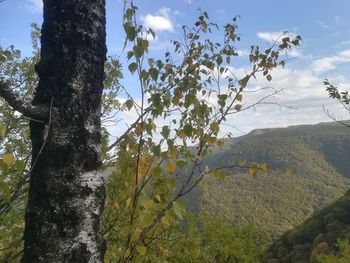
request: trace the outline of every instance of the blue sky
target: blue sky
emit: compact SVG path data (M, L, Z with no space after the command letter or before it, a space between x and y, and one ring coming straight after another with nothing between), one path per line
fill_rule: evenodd
M160 56L170 47L169 40L181 37L181 25L192 25L198 15L198 8L208 12L211 19L219 24L224 24L237 15L241 15L238 23L242 41L238 44L242 57L233 66L239 72L245 70L248 64L244 63L250 46L256 43L267 48L271 42L285 30L303 37L301 48L290 53L292 58L287 66L287 70L276 71L272 83L267 83L259 79L253 84L257 87L263 87L267 85L284 90L283 94L272 98L274 102L289 106L290 108L278 107L271 105L262 105L251 111L247 111L227 121L239 129L234 131L228 125L226 130L238 135L255 128L274 127L330 121L323 111L323 106L344 118L349 118L338 105L328 98L322 83L324 78L328 78L345 89L350 89L350 20L349 16L350 0L304 0L284 1L270 0L266 1L254 0L156 0L134 1L139 8L138 21L146 26L152 26L157 35L157 39L153 41L151 50L152 56ZM30 55L31 50L30 37L30 22L42 23L42 5L41 0L7 0L0 4L0 45L4 47L13 44L26 55ZM121 53L124 36L122 28L122 2L118 0L107 0L107 43L110 55L117 55L123 62L127 54ZM247 99L246 103L253 102L264 94L257 94ZM132 85L132 81L126 80L124 85ZM136 116L123 116L127 119L131 119Z

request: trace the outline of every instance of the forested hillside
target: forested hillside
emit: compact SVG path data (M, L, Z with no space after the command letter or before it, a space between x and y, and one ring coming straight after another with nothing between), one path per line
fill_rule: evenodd
M275 237L303 222L307 218L340 197L350 186L350 162L345 161L350 144L350 130L337 124L331 123L321 123L323 124L296 126L285 128L256 130L245 136L225 141L225 149L215 150L214 154L206 160L210 167L234 165L240 161L263 163L268 163L270 168L267 174L262 172L256 176L250 176L245 169L227 169L225 179L208 178L201 188L195 192L188 198L187 207L200 214L212 214L229 222L241 225L253 224L270 236Z
M282 235L269 249L266 253L262 261L265 262L284 262L288 263L297 262L317 262L317 255L321 253L329 253L333 251L338 240L349 240L350 236L350 190L345 195L338 200L310 218L302 224L294 229ZM340 261L344 263L349 261ZM331 261L335 263L339 261Z

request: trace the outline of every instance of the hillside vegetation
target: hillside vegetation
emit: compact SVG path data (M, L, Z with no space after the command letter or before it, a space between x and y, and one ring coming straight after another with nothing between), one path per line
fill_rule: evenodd
M262 173L255 177L248 175L246 170L240 169L227 169L225 179L208 178L202 186L187 199L187 207L196 213L213 215L235 225L244 225L252 224L273 238L291 229L344 194L350 185L350 162L346 161L350 142L350 129L331 123L321 123L323 124L296 126L285 128L256 130L245 136L225 141L225 149L216 149L214 154L205 160L209 167L234 165L243 160L249 162L268 163L270 168L267 174Z
M268 250L263 258L262 262L276 263L281 262L287 263L302 262L319 262L317 256L320 254L333 252L336 248L337 240L350 240L350 189L345 195L335 202L314 215L302 224L294 229L282 235ZM331 261L334 262L350 262L348 261Z

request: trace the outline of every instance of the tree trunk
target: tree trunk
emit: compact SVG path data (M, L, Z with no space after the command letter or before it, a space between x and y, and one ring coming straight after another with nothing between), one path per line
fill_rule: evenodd
M100 219L103 209L105 194L103 178L99 170L101 163L100 155L101 147L101 125L100 120L105 58L106 54L105 37L105 0L44 0L44 20L42 28L41 49L41 60L35 68L40 79L32 105L50 107L50 115L45 123L31 120L30 126L32 145L32 170L30 178L29 198L25 216L24 251L22 262L103 262L105 244L100 232Z

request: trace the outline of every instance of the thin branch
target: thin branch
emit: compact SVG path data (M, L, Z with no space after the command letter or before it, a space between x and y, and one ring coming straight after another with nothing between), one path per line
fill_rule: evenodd
M335 114L330 113L329 110L326 109L324 105L323 107L323 110L327 116L337 123L338 123L346 127L350 128L350 121L348 120L337 119L334 115Z
M130 125L128 129L114 142L110 145L108 147L108 151L112 150L115 147L123 140L128 136L130 131L135 128L144 117L151 109L152 108L148 108L143 111L143 112L134 123Z
M23 100L2 80L0 78L0 97L3 97L12 108L17 111L23 114L24 116L40 120L45 120L48 118L49 114L49 108L44 106L35 106L30 103Z

